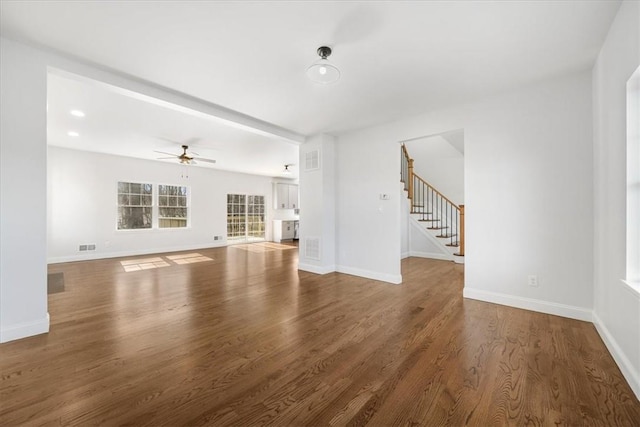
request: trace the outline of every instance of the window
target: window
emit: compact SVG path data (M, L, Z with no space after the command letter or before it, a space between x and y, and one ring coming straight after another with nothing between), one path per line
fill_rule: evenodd
M227 240L245 240L246 234L246 196L237 194L227 194Z
M627 202L626 257L626 281L631 287L640 293L640 123L638 119L640 115L640 66L627 82Z
M117 227L120 230L133 229L146 229L152 227L152 185L140 183L118 182L118 206Z
M248 237L253 238L264 239L265 235L265 210L264 196L254 195L249 195L247 198L247 225Z
M253 195L227 194L227 241L263 241L265 237L265 197L261 195Z
M188 212L187 199L187 187L182 186L164 185L158 185L158 224L159 228L182 228L187 227Z

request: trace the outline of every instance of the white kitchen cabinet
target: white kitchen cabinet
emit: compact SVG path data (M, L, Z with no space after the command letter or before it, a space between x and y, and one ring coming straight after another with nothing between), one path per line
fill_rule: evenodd
M284 240L292 240L297 237L296 232L296 220L273 220L273 241L278 243Z
M296 209L300 206L298 206L299 200L298 202L299 197L298 192L299 186L297 185L289 185L288 192L288 204L290 209Z
M277 183L275 186L274 209L295 209L299 208L298 195L298 185L292 184Z

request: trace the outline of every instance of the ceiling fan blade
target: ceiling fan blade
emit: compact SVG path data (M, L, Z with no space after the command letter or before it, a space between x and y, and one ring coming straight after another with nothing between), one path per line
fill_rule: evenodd
M201 162L213 163L214 165L216 162L217 161L213 159L201 158L195 158L195 160L197 160Z
M173 153L171 153L160 151L154 150L155 153L158 153L168 155L175 157L177 157L179 156Z
M190 165L194 165L199 164L192 158L189 162L188 164Z
M156 136L156 138L161 140L169 142L173 144L182 144L178 141L167 138Z
M176 159L176 157L174 156L170 156L172 157L165 157L155 158L160 160L171 159Z

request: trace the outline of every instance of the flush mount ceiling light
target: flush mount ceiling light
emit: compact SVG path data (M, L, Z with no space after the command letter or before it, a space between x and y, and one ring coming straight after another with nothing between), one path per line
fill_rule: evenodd
M85 113L83 111L79 110L72 110L71 109L70 114L76 117L85 117Z
M327 58L331 55L332 51L330 47L324 46L318 48L317 52L321 59L307 68L307 76L314 82L322 84L330 84L336 82L340 77L340 71L335 65L331 64Z
M69 131L68 134L69 136L74 137L78 137L79 135L79 133L74 131Z

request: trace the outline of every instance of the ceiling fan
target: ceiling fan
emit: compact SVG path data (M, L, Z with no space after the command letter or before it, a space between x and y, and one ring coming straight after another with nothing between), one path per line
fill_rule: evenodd
M196 164L199 162L216 163L216 160L207 158L197 157L200 154L193 152L189 154L187 153L188 145L181 145L183 152L178 155L161 151L153 151L161 154L169 155L171 157L161 157L157 159L164 159L162 160L171 159L178 159L180 164L189 165Z

